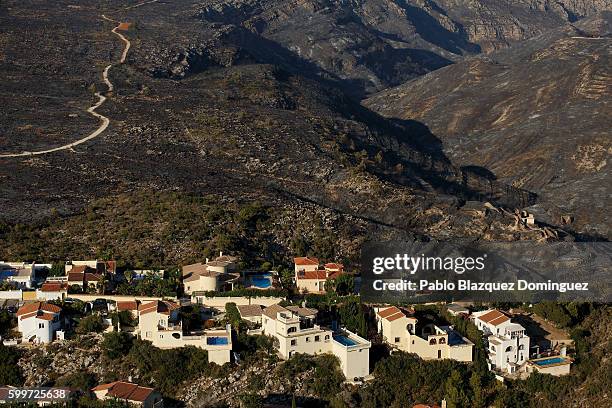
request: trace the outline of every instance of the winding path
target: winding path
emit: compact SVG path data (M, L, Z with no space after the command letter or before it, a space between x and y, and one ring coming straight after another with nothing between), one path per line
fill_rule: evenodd
M105 131L110 123L110 119L102 114L95 112L108 98L99 92L94 93L98 98L98 102L86 110L91 115L101 120L100 126L94 131L83 138L68 144L46 150L36 151L26 151L19 153L14 153L0 154L0 158L5 158L31 156L41 155L69 149L86 142L98 136ZM102 18L109 21L118 23L116 27L110 31L126 43L118 64L123 64L127 57L131 44L129 40L117 31L121 24L107 17L102 14ZM110 69L114 64L110 64L104 68L102 74L103 80L108 88L107 92L112 92L115 88L108 78Z

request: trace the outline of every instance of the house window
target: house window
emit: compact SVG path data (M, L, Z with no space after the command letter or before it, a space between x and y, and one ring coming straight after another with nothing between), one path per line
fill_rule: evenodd
M289 329L288 327L287 333L294 333L298 330L297 329L296 327L290 327Z
M151 337L152 333L153 332L146 332L146 337L149 338Z
M505 351L506 352L511 352L512 350L512 346L508 346Z
M436 343L436 339L434 338L432 338L429 342L430 345L435 345Z
M318 335L316 336L315 337L315 342L320 342L320 336Z
M440 338L439 340L439 344L446 344L446 342L445 338Z
M291 341L291 346L295 346L297 345L297 341L298 340L294 339L292 340Z
M327 341L331 338L330 337L329 335L325 335L324 340Z
M306 342L310 342L310 337L306 337Z
M40 329L44 328L44 323L39 323L39 328L42 328Z
M395 343L399 343L400 342L400 338L399 337L395 337Z

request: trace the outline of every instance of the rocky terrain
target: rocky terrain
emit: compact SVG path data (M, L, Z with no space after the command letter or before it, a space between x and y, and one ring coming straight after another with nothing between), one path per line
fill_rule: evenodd
M182 12L181 25L194 16L202 23L199 30L213 33L215 47L190 37L189 44L178 44L187 49L169 72L163 66L155 68L174 77L181 77L200 70L203 66L235 64L246 61L273 63L287 69L331 79L351 95L359 97L370 92L384 89L449 64L465 56L499 49L585 16L610 8L611 0L583 1L569 0L559 1L541 0L481 1L459 0L417 1L395 0L342 1L319 0L211 0L199 2Z
M52 154L21 158L2 158L0 196L3 219L9 223L75 213L93 200L141 190L168 190L243 203L257 200L280 208L309 205L354 217L370 226L444 238L462 236L492 239L543 238L542 231L517 232L514 217L483 221L457 211L464 199L481 199L512 208L528 205L535 200L531 193L492 182L477 171L459 169L445 156L437 139L415 121L388 121L352 101L330 80L259 61L248 56L259 47L238 47L234 50L245 58L238 64L231 53L227 64L212 64L179 80L161 72L175 72L175 65L192 66L185 42L206 39L217 60L229 50L217 37L220 28L201 29L201 2L152 3L126 10L121 3L82 3L76 8L66 1L52 8L38 8L37 3L10 3L2 8L3 17L16 37L20 20L29 20L32 33L48 30L47 20L53 22L52 30L67 44L55 48L51 64L84 73L81 94L66 96L54 70L38 69L29 83L15 76L13 82L3 84L5 98L28 95L28 101L19 100L19 115L5 115L2 152L40 149L77 139L80 130L65 117L72 112L79 116L83 112L44 102L49 99L72 100L86 107L92 103L92 88L103 89L99 67L117 60L123 45L110 30L115 26L102 18L102 14L132 24L125 34L133 44L125 65L115 66L109 76L116 87L99 111L112 120L108 129L93 142ZM11 42L5 43L3 69L12 69L38 59L39 52L49 44L40 40L28 52ZM28 138L10 129L46 128L49 123L62 128L57 138ZM72 34L75 26L97 40L89 44ZM73 66L75 49L81 45L83 57ZM23 112L44 110L45 118ZM86 70L89 59L97 62ZM106 220L114 223L112 212Z
M531 209L543 220L597 237L610 237L609 188L612 182L609 165L612 148L609 131L612 124L609 113L611 84L610 57L612 13L606 13L545 33L514 47L488 55L471 58L374 96L365 101L366 106L391 118L418 120L425 124L442 142L444 152L459 166L480 166L492 172L491 177L538 194L539 204Z

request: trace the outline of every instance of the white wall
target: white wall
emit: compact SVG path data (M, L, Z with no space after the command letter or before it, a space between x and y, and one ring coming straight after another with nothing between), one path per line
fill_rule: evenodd
M192 296L192 302L197 303L216 308L225 308L226 303L234 303L237 305L247 305L254 304L261 305L265 307L280 303L280 302L285 299L277 297L220 297Z
M0 299L9 299L22 300L22 290L12 290L8 291L0 291Z

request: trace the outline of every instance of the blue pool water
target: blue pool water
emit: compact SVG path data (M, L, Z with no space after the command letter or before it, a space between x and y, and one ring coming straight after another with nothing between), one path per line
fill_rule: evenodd
M559 357L553 357L555 358L551 358L543 360L538 361L534 361L535 364L539 366L544 366L554 364L564 363L565 362L565 358Z
M249 283L249 286L254 286L258 288L265 289L269 288L273 285L272 284L271 274L268 273L266 274L249 275L247 278Z
M228 343L228 338L226 337L207 337L207 344L210 345L227 345Z
M345 346L354 346L358 344L357 342L350 338L346 336L338 335L340 336L334 336L334 339L340 343Z

